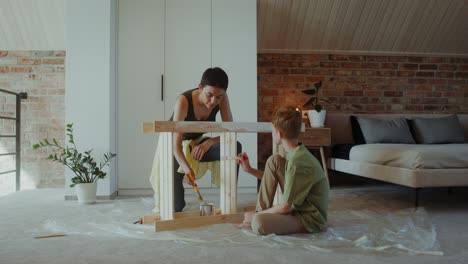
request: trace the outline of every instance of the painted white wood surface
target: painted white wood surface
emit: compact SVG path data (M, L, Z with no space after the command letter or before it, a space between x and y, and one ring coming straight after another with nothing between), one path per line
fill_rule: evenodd
M236 213L237 207L237 184L236 159L221 159L220 170L221 175L220 192L220 208L222 214L232 214ZM223 132L220 137L221 147L220 153L222 157L235 157L237 149L237 138L235 132Z

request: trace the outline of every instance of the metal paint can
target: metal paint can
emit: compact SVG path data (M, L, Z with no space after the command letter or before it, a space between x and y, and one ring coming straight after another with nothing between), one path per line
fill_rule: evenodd
M214 214L214 204L212 203L207 203L205 202L200 204L200 216L210 216Z

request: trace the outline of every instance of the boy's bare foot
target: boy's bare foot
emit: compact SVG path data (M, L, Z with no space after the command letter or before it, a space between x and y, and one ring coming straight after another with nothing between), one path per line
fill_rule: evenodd
M240 229L251 229L251 223L244 222L242 223L234 226L237 228Z

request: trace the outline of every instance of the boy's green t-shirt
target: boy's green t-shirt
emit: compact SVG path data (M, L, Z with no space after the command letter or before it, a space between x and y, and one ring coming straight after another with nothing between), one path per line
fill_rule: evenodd
M323 230L326 226L329 195L328 179L326 177L321 166L316 158L302 145L291 151L286 153L286 166L283 199L291 205L293 215L298 215L304 226L310 232L315 232Z

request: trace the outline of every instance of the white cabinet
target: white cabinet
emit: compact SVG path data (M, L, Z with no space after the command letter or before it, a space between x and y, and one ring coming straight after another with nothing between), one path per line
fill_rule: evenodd
M211 0L171 0L166 2L166 22L165 45L165 73L166 81L165 83L166 121L172 113L174 103L179 95L183 92L192 88L196 88L200 82L202 74L207 68L211 67L211 12L210 8L211 4Z
M211 0L170 0L166 2L166 12L165 54L166 58L165 63L165 120L169 119L173 111L174 104L178 96L185 91L197 87L200 82L202 74L207 68L211 67ZM196 182L200 187L211 187L211 177L206 175Z
M248 0L237 1L219 0L142 0L134 1L120 0L119 5L118 28L119 39L118 44L118 186L120 193L138 193L138 190L150 189L149 179L157 138L156 134L142 134L141 129L142 121L161 120L168 120L172 113L175 100L182 92L198 86L203 72L207 68L217 66L223 68L229 76L228 94L230 98L233 115L236 121L255 122L257 118L256 45L256 2ZM252 158L252 163L256 163L257 134L239 135L239 139ZM239 187L256 187L256 181L252 176L239 175ZM204 177L197 183L202 187L211 187L211 177ZM164 91L161 90L161 78L164 74Z
M117 107L117 148L118 154L117 159L118 189L136 189L149 187L149 176L158 136L154 134L142 134L141 129L141 120L164 120L164 102L161 97L161 76L164 71L164 1L145 0L131 1L119 1L118 12L118 80Z

